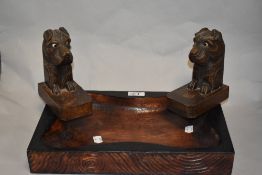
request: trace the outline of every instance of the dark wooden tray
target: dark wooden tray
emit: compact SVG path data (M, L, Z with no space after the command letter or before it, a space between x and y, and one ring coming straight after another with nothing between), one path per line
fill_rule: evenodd
M127 92L121 91L88 91L87 93L91 95L93 100L93 115L66 122L59 121L48 107L45 108L27 150L30 169L32 173L84 173L107 174L185 174L226 175L231 174L234 157L234 149L228 131L222 110L220 105L212 109L205 115L195 120L185 119L167 110L168 102L166 96L166 92L146 92L146 97L128 97ZM94 143L93 136L102 136L103 143ZM193 133L185 133L185 126L193 126Z

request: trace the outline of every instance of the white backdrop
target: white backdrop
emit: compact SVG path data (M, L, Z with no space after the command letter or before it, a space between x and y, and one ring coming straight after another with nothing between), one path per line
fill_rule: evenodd
M26 156L26 149L43 109L44 105L37 92L37 83L44 80L41 47L43 32L49 28L53 29L63 26L70 32L72 40L72 50L74 57L74 78L84 89L103 90L134 90L157 91L170 91L190 81L192 70L188 64L188 54L191 47L194 33L203 27L216 28L222 32L226 47L224 82L230 86L230 98L222 105L236 152L233 175L260 175L262 162L262 75L262 61L261 56L262 42L262 0L256 0L215 0L211 1L207 0L170 1L166 0L97 0L93 1L45 0L28 0L22 1L0 0L0 49L2 53L2 73L0 83L0 164L1 174L30 174Z

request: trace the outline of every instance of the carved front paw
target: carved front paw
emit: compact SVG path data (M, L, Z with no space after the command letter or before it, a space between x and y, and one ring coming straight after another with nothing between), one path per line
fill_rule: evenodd
M192 80L188 85L187 88L191 90L193 90L197 88L197 81L196 80Z
M77 85L74 81L68 81L66 84L66 89L70 91L74 91L76 89Z
M204 95L205 95L211 92L211 86L207 83L203 83L200 88L200 93Z
M56 84L54 84L52 88L52 93L56 95L60 94L60 87Z

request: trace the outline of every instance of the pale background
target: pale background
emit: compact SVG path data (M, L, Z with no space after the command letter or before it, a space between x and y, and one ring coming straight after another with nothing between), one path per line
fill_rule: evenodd
M262 73L262 60L261 56L262 48L262 0L235 0L231 1L223 0L189 0L174 1L160 0L106 0L102 1L32 0L17 1L11 0L0 0L0 49L2 53L2 73L0 83L0 167L1 174L14 174L25 175L30 174L26 156L26 150L44 106L37 92L37 83L44 80L43 71L41 45L43 32L49 28L56 28L63 26L70 32L72 40L72 50L74 57L74 78L84 89L103 90L134 90L157 91L170 91L190 81L192 70L188 65L188 54L191 47L194 33L203 27L216 28L222 32L226 46L224 82L230 86L230 98L222 105L236 153L233 171L233 175L260 175L262 168Z

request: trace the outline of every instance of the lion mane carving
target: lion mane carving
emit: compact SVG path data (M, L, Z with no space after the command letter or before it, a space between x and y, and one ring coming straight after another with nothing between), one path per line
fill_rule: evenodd
M77 85L73 80L71 63L73 62L73 56L70 50L71 46L70 45L71 40L69 34L65 28L64 27L60 27L59 29L52 30L50 29L46 30L43 35L44 41L43 39L42 47L44 66L44 73L45 81L49 88L52 90L53 94L60 94L61 90L61 89L65 89L69 91L74 91Z
M200 31L196 33L194 39L193 38L194 44L189 54L190 61L194 63L192 81L188 85L188 89L193 90L198 90L202 95L206 95L220 88L223 84L224 59L225 47L221 32L215 29L214 28L211 32L208 28L204 28L200 30Z

